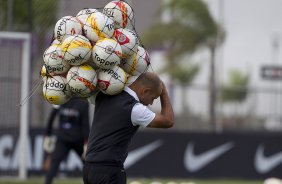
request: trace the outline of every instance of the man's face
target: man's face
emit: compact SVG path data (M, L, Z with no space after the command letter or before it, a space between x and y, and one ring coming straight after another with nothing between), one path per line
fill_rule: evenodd
M158 98L160 96L162 92L162 88L161 87L153 89L147 88L144 87L141 91L140 99L139 97L141 103L146 106L151 105L153 104L154 100Z

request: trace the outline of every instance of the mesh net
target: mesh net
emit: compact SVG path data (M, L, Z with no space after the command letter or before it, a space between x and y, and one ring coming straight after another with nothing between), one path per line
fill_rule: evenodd
M56 24L51 45L44 53L44 65L47 74L42 76L44 81L43 91L45 98L49 102L56 104L64 103L66 99L73 97L71 96L88 97L99 91L109 95L115 95L122 91L125 86L131 84L138 76L152 68L149 55L144 46L135 28L134 11L125 1L112 1L103 7L92 9L87 8L79 11L76 17L67 16L60 19ZM77 26L77 22L80 22L80 27ZM59 88L61 83L64 88ZM57 103L54 99L58 99ZM60 76L59 78L53 76Z

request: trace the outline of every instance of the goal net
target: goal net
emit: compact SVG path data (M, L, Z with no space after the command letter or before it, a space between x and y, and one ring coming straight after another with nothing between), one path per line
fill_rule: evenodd
M25 179L27 175L27 152L26 148L27 142L29 114L29 102L24 100L28 95L30 86L30 61L31 37L29 33L7 32L0 32L0 61L1 65L0 70L0 101L1 99L0 108L1 127L0 130L0 174L7 176L19 176L20 179ZM24 101L26 102L22 105L19 103Z

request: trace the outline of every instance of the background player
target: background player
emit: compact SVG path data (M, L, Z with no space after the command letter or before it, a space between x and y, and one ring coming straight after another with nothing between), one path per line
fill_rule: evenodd
M89 105L87 101L82 99L76 98L72 98L66 103L53 109L49 117L46 131L46 135L44 139L44 143L43 145L44 149L47 153L51 153L51 161L50 166L47 172L45 180L45 184L51 184L58 171L60 164L63 160L67 158L69 151L74 150L82 159L84 156L84 151L86 150L86 146L89 133ZM54 141L51 136L53 131L53 123L56 115L59 115L59 125L58 125L56 145L54 147Z

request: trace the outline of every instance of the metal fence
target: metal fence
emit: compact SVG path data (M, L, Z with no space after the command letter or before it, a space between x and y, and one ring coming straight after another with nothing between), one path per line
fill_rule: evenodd
M256 87L249 88L247 98L243 101L224 102L220 98L220 88L218 88L217 93L218 98L216 105L216 123L219 127L219 131L266 131L282 131L282 116L281 112L282 106L282 90L274 86L268 88ZM200 86L194 85L192 86L187 86L183 88L183 86L175 86L174 90L173 101L174 108L176 115L177 121L175 125L177 129L182 130L209 131L213 131L214 127L208 123L209 117L208 110L208 104L209 102L208 97L209 91L208 86ZM186 93L187 98L183 99L183 93ZM241 89L233 88L235 92Z
M217 123L223 130L265 130L278 131L282 130L282 118L280 112L282 105L282 90L274 85L269 85L268 89L257 86L252 86L248 93L247 99L243 102L238 102L226 103L218 100L216 107ZM1 99L0 114L2 119L0 126L18 126L19 120L19 110L16 105L19 103L20 85L19 81L20 77L20 67L21 45L16 41L6 41L2 40L0 43L1 64L0 71L0 82L1 88L0 95ZM193 85L184 87L174 83L173 92L173 104L176 115L176 123L174 129L181 130L199 130L208 131L214 129L208 122L208 86ZM33 24L32 53L32 60L31 73L32 77L31 86L33 87L37 85L40 78L38 73L42 64L42 56L44 49L46 49L52 36L52 30L55 24L48 21L49 12L43 12L43 20L42 25L34 25L36 22L28 22ZM102 8L109 0L101 0L97 1L85 0L78 1L74 0L61 0L56 4L51 4L49 8L58 8L56 16L58 20L61 16L70 15L74 15L80 10L86 7L95 8ZM51 105L46 102L43 98L40 86L30 99L31 105L31 120L30 125L33 127L44 127ZM152 16L155 11L159 8L160 1L154 1L147 11L144 20L140 12L144 15L143 11L136 8L136 16L138 20L137 30L144 30L148 26L150 21L146 16ZM0 14L0 27L3 31L8 29L7 25L3 25L8 18L6 14L2 11ZM41 8L41 1L37 0L33 0L32 6L38 9ZM151 1L145 1L141 3L136 1L133 7L138 7L145 4L151 3ZM45 35L42 35L44 24L54 25L43 31ZM20 26L12 23L8 24L16 29ZM3 8L5 0L0 0L0 7ZM138 25L144 25L142 29L138 29ZM15 20L17 12L13 12Z

